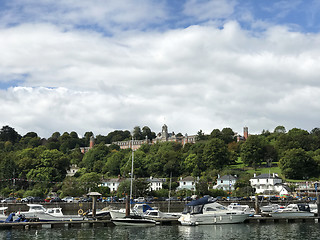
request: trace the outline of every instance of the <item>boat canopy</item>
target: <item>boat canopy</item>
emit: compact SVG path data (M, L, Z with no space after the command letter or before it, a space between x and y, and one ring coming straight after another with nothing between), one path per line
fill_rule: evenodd
M202 205L215 202L217 201L217 198L215 198L208 196L209 197L205 197L195 200L192 201L185 205L187 206L191 206Z

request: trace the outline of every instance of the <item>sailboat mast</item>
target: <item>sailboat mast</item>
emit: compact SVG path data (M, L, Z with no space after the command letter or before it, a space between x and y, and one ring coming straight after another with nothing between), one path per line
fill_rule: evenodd
M131 146L132 152L132 157L131 172L131 176L130 191L130 202L132 198L133 182L133 167L134 157L133 142L133 133L132 135L132 142Z

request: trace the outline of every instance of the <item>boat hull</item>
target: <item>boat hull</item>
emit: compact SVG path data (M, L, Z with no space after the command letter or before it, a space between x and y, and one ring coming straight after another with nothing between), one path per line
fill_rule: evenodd
M212 214L195 214L193 215L187 214L181 216L178 221L183 225L190 225L188 226L197 225L207 225L222 224L226 224L243 223L249 216L249 214L224 214L220 215Z
M51 221L82 221L84 218L80 216L74 215L70 215L56 216L46 213L42 212L38 212L36 213L24 213L20 215L22 215L27 219L37 219L40 221L46 222ZM18 214L17 218L19 216Z
M152 220L146 219L139 219L123 218L119 218L117 219L112 219L111 221L117 226L137 226L144 227L155 226L156 224L156 222Z
M291 218L308 217L314 217L314 213L310 212L305 212L301 211L303 212L277 212L271 213L271 216L274 218Z

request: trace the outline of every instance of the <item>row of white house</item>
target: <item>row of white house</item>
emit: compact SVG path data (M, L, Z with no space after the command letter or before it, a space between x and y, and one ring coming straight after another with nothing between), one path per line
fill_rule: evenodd
M281 195L284 194L288 194L291 192L290 188L286 185L282 183L282 179L276 174L262 174L258 176L254 174L253 178L250 179L250 184L257 194L264 194L277 193ZM222 176L218 175L217 184L212 187L214 189L220 189L231 192L235 190L235 184L237 180L237 176L230 175L226 175ZM178 182L179 184L177 190L188 189L186 190L196 191L196 184L200 179L189 176L184 178L180 178ZM111 192L117 191L118 188L121 182L125 180L124 178L116 178L106 179L102 181L102 186L106 186L110 188ZM149 190L155 191L162 189L162 185L167 180L164 178L155 178L151 177L146 180L149 182Z

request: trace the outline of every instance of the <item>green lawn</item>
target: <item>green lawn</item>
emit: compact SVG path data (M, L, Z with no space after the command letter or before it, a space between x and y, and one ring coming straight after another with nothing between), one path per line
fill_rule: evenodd
M274 173L278 174L280 178L282 176L280 168L278 167L278 163L276 162L274 162L272 167L266 167L266 163L262 163L262 165L256 168L256 170L252 167L247 167L241 160L239 157L235 164L229 166L230 169L242 169L252 175L255 173L258 175L263 174L268 174L270 170L270 174L272 175Z

